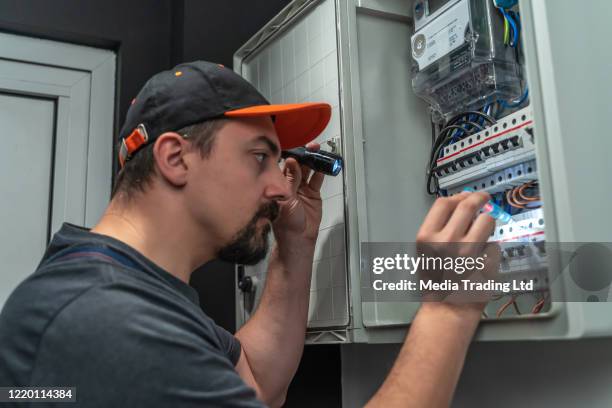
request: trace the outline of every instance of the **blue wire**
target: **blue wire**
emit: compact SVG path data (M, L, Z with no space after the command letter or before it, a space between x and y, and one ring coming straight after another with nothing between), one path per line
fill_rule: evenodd
M514 102L510 102L510 103L504 100L499 100L500 105L505 109L518 107L524 103L527 99L529 94L529 90L527 86L524 92L520 99Z
M460 140L466 132L465 130L459 130L455 129L454 131L453 129L453 136L448 145L452 144ZM482 117L475 117L475 115L469 115L467 119L467 121L471 121L477 123L478 123L482 126L484 126L484 121L486 120ZM485 111L492 106L490 104L485 106L486 107L482 110Z
M499 9L503 16L507 19L511 26L513 31L513 40L510 45L512 47L516 47L516 46L518 42L518 30L517 25L513 18L502 8L500 7Z
M510 14L516 24L517 30L515 38L515 47L519 45L518 44L520 40L521 25L520 20L520 16L518 12L513 12L515 11L510 10Z
M521 29L522 29L520 21L520 13L512 10L508 10L509 13L515 21L517 25L519 33L520 33Z
M513 31L513 40L511 44L510 43L511 47L517 47L518 41L518 31L517 24L514 20L513 18L508 15L509 21L512 27Z
M484 108L483 109L483 113L490 115L489 112L488 112L492 105L493 104L486 104ZM485 127L485 119L486 118L482 117L480 119L480 125L484 127Z

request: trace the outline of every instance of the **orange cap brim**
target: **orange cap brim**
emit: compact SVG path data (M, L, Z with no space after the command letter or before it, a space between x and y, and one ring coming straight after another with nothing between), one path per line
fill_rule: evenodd
M229 111L224 114L228 117L241 117L274 116L275 120L274 124L280 143L282 149L284 150L306 145L309 142L313 140L322 133L329 121L331 116L331 106L326 103L302 103L296 104L260 105Z

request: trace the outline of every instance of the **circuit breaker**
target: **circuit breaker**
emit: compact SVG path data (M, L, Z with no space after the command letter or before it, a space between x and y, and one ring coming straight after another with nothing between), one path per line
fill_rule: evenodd
M295 0L236 53L234 70L253 82L273 102L327 101L334 106L331 126L321 139L326 149L335 149L344 155L346 168L328 187L324 201L323 239L314 263L307 342L401 342L420 304L410 301L380 301L362 296L369 283L364 268L363 245L372 242L413 242L423 219L436 197L456 194L466 189L489 192L497 204L513 217L511 226L500 222L489 240L505 243L501 273L538 280L532 290L501 294L488 306L476 338L480 340L557 339L612 335L611 307L606 302L609 290L602 288L594 298L579 286L580 277L589 271L573 257L565 258L569 272L559 280L550 275L551 266L559 266L558 254L547 253L548 244L611 242L612 221L603 216L612 197L605 175L612 171L606 152L612 149L603 118L607 117L605 96L612 91L605 68L612 62L612 55L585 44L602 44L602 37L585 22L580 22L580 36L574 11L556 1L432 0ZM258 287L248 295L237 289L239 323L250 317L265 279L265 264L255 268L239 270L241 280L251 277ZM591 11L593 20L604 11L603 2ZM577 50L586 50L582 58L576 58ZM557 301L561 292L570 301Z

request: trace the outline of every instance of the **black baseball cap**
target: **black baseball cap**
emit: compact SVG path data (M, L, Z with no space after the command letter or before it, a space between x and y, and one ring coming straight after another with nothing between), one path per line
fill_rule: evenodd
M283 150L302 146L316 138L326 127L331 115L331 105L323 103L270 104L248 81L222 65L204 61L195 61L178 65L171 70L160 72L152 77L133 100L119 135L120 145L119 160L122 167L140 148L153 141L162 134L169 131L175 131L193 124L212 119L263 116L271 116L275 118L274 125Z

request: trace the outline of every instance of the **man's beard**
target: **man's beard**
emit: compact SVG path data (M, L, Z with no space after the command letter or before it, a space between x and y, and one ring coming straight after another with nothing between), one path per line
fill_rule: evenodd
M217 255L219 259L227 262L248 265L255 265L265 258L269 249L269 245L268 236L271 230L270 224L266 224L258 235L257 222L263 218L267 218L272 222L277 218L279 211L279 206L277 202L272 202L262 206L245 228L238 232L232 242L220 249Z

